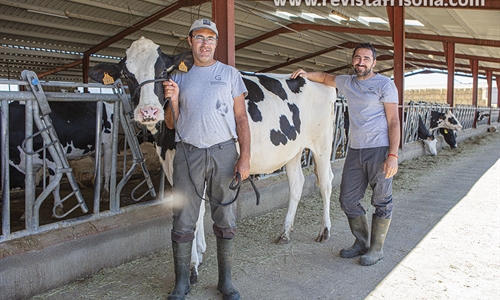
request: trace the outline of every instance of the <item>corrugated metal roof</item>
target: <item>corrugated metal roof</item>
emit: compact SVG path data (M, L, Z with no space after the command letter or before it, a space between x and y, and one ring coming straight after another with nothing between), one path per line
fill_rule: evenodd
M341 68L349 65L352 48L346 47L304 59L308 55L349 42L357 43L367 41L379 46L379 56L386 58L378 61L377 70L386 70L385 75L391 76L393 64L391 48L393 44L391 36L387 8L382 6L306 6L304 0L301 6L276 7L274 1L235 1L236 68L247 71L259 71L277 66L282 66L271 71L277 73L288 73L300 67L310 70L321 70L342 73L348 72L349 68ZM83 58L83 53L178 1L144 0L22 0L14 1L0 0L0 79L18 79L22 70L29 69L41 74ZM428 7L405 7L406 19L421 26L407 25L404 31L418 38L406 38L406 56L410 69L429 68L446 68L443 40L450 41L456 40L456 67L458 71L470 72L470 56L479 60L479 72L484 73L488 69L494 76L500 76L500 8L499 1L485 1L492 9ZM171 54L188 45L185 39L192 21L201 17L211 18L211 2L181 8L98 51L90 59L90 65L104 61L115 62L125 55L125 49L135 40L143 36L151 39L161 46L164 53ZM45 76L45 80L82 81L82 64ZM281 28L288 28L285 32L246 46L240 49L238 45ZM328 29L295 30L296 24L333 26ZM365 30L361 33L348 31L353 28ZM293 14L288 17L278 11ZM285 65L287 61L295 61L292 65Z

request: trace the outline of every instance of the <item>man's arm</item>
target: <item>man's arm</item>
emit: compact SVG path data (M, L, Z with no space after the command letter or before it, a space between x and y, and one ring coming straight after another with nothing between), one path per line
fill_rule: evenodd
M398 103L384 103L384 107L388 125L389 145L389 154L398 155L398 151L400 142L400 127L398 109ZM384 173L386 174L386 178L390 178L396 174L398 170L398 158L393 156L388 156L384 164Z
M166 105L165 114L164 112L165 123L168 129L174 129L174 117L177 121L179 115L178 100L179 90L178 85L171 79L168 80L163 82L164 88L164 92L165 98L169 98L173 109L175 113L173 115L172 110L170 105Z
M246 111L244 94L242 94L234 99L234 110L238 140L240 151L240 157L235 167L235 172L239 172L242 176L242 180L248 178L250 170L250 133L247 114Z
M298 69L292 73L291 78L294 79L298 77L299 76L310 80L316 82L322 83L329 86L336 87L335 78L336 76L323 72L306 72L306 71L302 69Z

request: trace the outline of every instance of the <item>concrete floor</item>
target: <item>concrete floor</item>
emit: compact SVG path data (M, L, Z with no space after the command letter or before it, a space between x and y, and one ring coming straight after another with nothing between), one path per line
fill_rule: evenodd
M384 259L375 265L368 267L359 266L358 259L342 259L338 254L340 249L353 243L345 216L333 203L337 198L332 198L332 236L327 242L320 244L314 242L318 223L318 198L303 199L299 207L293 239L288 245L276 245L271 242L278 235L285 211L281 209L263 216L239 222L239 233L235 242L236 251L233 278L244 299L411 299L500 299L500 221L499 217L500 187L500 134L487 132L487 136L458 144L460 151L441 150L438 156L419 159L401 165L398 175L403 184L394 183L395 211L386 241ZM31 299L164 299L173 286L172 252L168 249L150 256L138 259L118 267L103 270L94 275L34 297ZM222 299L216 288L217 276L213 235L207 230L208 249L200 273L200 281L186 299ZM309 215L305 212L310 205L316 207L316 214ZM374 211L365 201L369 216Z

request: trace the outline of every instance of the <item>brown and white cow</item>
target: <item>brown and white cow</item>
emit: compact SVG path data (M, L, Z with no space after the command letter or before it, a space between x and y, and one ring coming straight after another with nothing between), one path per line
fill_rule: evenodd
M290 194L289 207L283 228L276 242L286 243L289 241L298 204L300 199L304 181L301 165L302 152L306 147L313 152L317 180L323 200L323 212L316 241L320 242L329 238L331 226L330 214L330 200L333 176L330 161L332 150L335 112L334 108L336 96L336 89L321 84L310 82L300 77L292 80L289 75L242 73L248 92L246 100L251 136L251 174L271 173L285 165ZM118 65L101 64L94 67L89 74L92 79L102 82L103 77L110 76L116 79L122 74L127 78L135 109L134 114L135 120L148 126L153 134L157 134L155 124L159 122L163 124L165 102L161 82L146 83L137 91L142 82L165 79L171 71L185 66L190 67L192 63L188 54L171 57L162 53L158 45L147 39L141 38L133 43L127 51L127 55ZM173 152L174 132L161 125L162 140L172 144L157 153ZM192 265L196 268L201 261L201 254L206 250L199 246L197 251L192 252ZM162 156L165 173L171 174L171 156ZM205 245L204 240L195 242L198 246ZM164 141L158 148L166 146ZM197 233L197 239L204 235ZM198 260L193 256L199 254Z

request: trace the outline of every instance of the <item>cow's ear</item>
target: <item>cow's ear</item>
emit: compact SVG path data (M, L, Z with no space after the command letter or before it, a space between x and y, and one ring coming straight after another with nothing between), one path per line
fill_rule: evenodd
M93 80L100 83L107 84L113 84L121 75L121 68L115 64L102 63L96 65L89 70L89 77Z
M189 50L173 57L174 65L175 65L177 70L184 72L188 72L190 70L194 63L194 58L193 60L192 52Z

